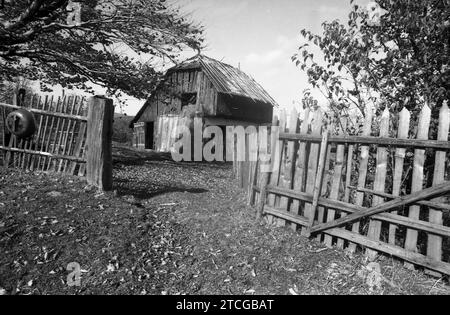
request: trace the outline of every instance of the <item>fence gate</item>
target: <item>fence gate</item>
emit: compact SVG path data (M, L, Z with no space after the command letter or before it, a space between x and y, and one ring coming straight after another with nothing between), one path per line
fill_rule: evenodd
M103 178L98 172L112 173L111 141L113 106L111 101L96 97L91 98L88 102L84 97L74 96L58 97L34 95L26 97L14 97L12 104L0 103L0 165L9 168L19 168L32 171L49 171L81 176L87 176L89 182L104 189L108 189L112 182L110 174ZM31 136L21 138L8 131L7 124L10 128L20 127L14 125L22 123L7 118L10 113L22 109L31 112L34 118L35 131ZM88 137L89 130L97 134L93 137ZM88 172L89 164L94 165L92 171ZM101 182L105 180L106 184Z
M248 177L249 202L257 207L257 217L265 216L269 222L281 225L286 225L329 246L336 246L353 252L358 249L364 249L369 257L381 252L404 260L408 266L421 266L432 273L450 275L450 155L450 143L449 138L450 114L448 106L444 104L439 112L437 140L429 138L431 111L426 104L419 115L419 123L415 139L409 138L410 113L405 109L395 117L399 125L392 127L391 115L387 109L379 119L379 131L372 132L373 118L371 109L367 110L362 134L355 136L345 135L347 121L343 118L337 127L323 126L321 109L314 111L305 110L302 121L295 110L290 114L289 121L285 112L274 118L274 123L279 129L279 135L273 135L270 172L261 172L261 158L256 163L250 162L250 168L238 168L248 172L239 176Z

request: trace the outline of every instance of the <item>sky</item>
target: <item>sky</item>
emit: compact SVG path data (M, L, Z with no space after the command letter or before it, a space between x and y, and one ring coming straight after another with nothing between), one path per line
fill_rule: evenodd
M344 22L350 7L348 0L215 0L178 0L177 3L185 10L192 13L193 19L204 25L207 48L203 53L211 57L221 60L234 66L238 66L262 85L281 107L290 107L294 101L300 101L303 90L308 87L306 75L290 60L301 43L300 29L306 28L316 33L321 33L321 23L326 20L340 19Z
M321 35L321 22L338 19L345 23L350 9L350 0L169 0L169 2L180 8L182 12L189 13L192 20L201 23L204 27L205 32L206 48L202 53L208 56L240 68L255 79L277 102L282 107L291 108L294 101L300 101L304 89L308 88L306 75L291 62L291 57L296 51L301 42L300 30L304 28ZM128 105L124 110L127 114L134 115L139 109L143 101L130 101ZM360 0L355 2L364 5L369 1Z
M167 0L168 4L178 8L194 22L203 25L206 48L201 53L237 67L252 77L274 98L281 108L290 109L301 100L303 90L309 88L306 75L291 61L291 57L297 52L297 48L303 43L299 32L304 28L318 34L322 33L321 22L338 19L345 24L350 7L350 0ZM116 108L116 112L134 116L146 101L132 98L123 99L126 103L125 107ZM357 0L353 3L365 6L370 0ZM95 87L97 94L105 94L104 89ZM320 99L321 95L313 90L313 95ZM55 87L54 93L61 89ZM192 51L191 56L196 53Z

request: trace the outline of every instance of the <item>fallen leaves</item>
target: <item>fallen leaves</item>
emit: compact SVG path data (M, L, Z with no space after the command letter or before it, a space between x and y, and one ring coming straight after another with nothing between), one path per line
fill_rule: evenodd
M244 196L234 183L229 166L193 163L179 164L164 160L132 165L116 165L114 171L116 193L100 193L93 187L76 178L56 177L52 175L26 175L9 172L7 179L1 180L2 201L8 207L0 207L0 250L8 254L0 256L1 295L7 292L81 294L240 294L305 294L366 293L365 279L355 276L360 258L356 255L350 259L343 252L312 242L285 228L274 228L254 223L253 209L246 206ZM67 274L65 267L70 261L77 261L88 270L83 276L80 287L69 288L65 283ZM52 197L59 189L65 187L64 193L58 197ZM394 293L401 291L395 287Z
M54 197L54 198L61 197L62 195L62 193L57 191L50 191L52 192L48 192L47 195L47 196Z
M244 290L243 293L249 295L254 295L256 291L253 289L247 289L249 290Z
M291 295L298 295L300 294L296 291L298 290L295 286L295 290L294 288L289 288L289 290L288 290Z

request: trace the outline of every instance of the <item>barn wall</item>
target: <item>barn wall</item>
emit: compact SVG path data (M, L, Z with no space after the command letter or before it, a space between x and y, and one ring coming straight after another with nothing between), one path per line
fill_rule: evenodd
M165 83L156 91L154 96L149 100L150 104L149 105L139 119L138 122L152 121L156 122L161 115L179 115L181 111L181 93L193 93L198 92L198 88L199 84L203 84L203 78L199 78L199 70L188 70L175 72L168 76ZM199 95L197 97L197 102L198 104Z
M256 102L248 98L239 96L234 96L219 94L217 102L217 117L225 117L230 119L253 122L258 123L267 123L272 121L273 112L273 108L271 105L259 102Z
M194 120L196 113L196 105L191 105L189 106L185 106L179 115L160 115L155 126L156 130L155 150L161 152L169 152L173 147L176 141L180 138L180 134L184 128L190 129L193 136Z
M204 116L212 116L216 115L217 111L217 93L212 83L203 72L200 72L198 76L198 88L197 107L199 112Z
M217 92L212 83L204 72L197 70L187 69L178 71L168 75L165 82L155 93L155 94L149 101L149 105L139 119L138 122L155 122L155 128L154 132L155 142L155 150L162 152L169 152L177 140L181 126L187 126L191 129L194 117L213 118L225 118L225 122L238 121L246 122L250 124L258 124L270 122L272 121L273 106L255 101L245 97L223 95ZM182 107L181 95L184 93L197 93L197 99L195 104Z
M170 152L174 144L177 140L177 136L180 117L177 115L162 115L158 117L156 126L157 130L156 146L155 149L160 152Z

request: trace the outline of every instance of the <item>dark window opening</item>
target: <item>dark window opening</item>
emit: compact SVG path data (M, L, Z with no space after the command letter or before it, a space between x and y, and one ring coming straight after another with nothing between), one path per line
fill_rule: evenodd
M181 105L182 107L190 105L196 104L197 98L197 93L183 93L181 96Z
M154 122L147 122L146 124L146 128L145 135L146 133L145 144L145 148L148 149L154 149Z

